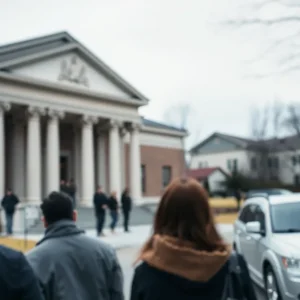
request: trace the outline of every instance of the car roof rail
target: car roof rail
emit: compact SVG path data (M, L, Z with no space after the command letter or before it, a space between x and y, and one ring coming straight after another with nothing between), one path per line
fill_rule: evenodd
M269 195L266 193L258 193L256 194L251 195L248 197L246 197L245 201L252 198L256 198L258 197L265 198L268 202L269 200Z

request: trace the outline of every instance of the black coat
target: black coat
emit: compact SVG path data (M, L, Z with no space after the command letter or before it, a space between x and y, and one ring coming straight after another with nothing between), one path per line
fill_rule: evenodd
M189 280L182 277L165 272L150 266L144 262L136 268L132 284L131 296L130 300L164 300L168 299L177 300L217 300L221 299L224 286L225 278L228 272L228 262L223 266L218 273L211 278L208 282L198 282ZM245 295L247 300L256 300L256 298L249 274L246 264L243 258L239 256L239 262L242 272L241 276L244 283L246 283L245 288Z
M15 210L15 206L19 203L19 200L17 196L13 194L9 195L5 195L3 199L2 200L2 206L6 213L13 214Z
M116 198L111 196L108 200L108 206L111 211L117 211L118 209L118 202Z
M131 197L123 193L121 199L122 207L123 211L131 211L132 206L132 202Z
M38 281L35 276L33 271L30 266L23 254L0 245L0 298L7 300L41 300L43 299L42 295Z
M93 200L95 209L95 213L97 214L101 214L105 213L105 209L103 207L104 205L108 205L108 200L107 196L103 193L99 193L97 191L94 195L94 199Z

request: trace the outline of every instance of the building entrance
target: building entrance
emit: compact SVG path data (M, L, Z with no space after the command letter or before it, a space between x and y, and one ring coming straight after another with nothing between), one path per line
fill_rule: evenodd
M60 155L60 180L65 180L65 181L69 180L69 157L65 155Z

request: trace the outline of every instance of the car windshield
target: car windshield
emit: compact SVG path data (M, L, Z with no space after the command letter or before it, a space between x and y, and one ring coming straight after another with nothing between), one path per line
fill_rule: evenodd
M293 203L287 203L272 205L271 208L271 215L273 232L276 233L300 232L300 202L295 202Z

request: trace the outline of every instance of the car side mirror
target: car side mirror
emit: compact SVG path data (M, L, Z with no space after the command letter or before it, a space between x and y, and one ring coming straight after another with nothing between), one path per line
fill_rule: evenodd
M261 229L261 225L260 222L256 221L252 221L254 222L250 222L246 223L246 231L247 233L251 233L263 235L263 233Z

